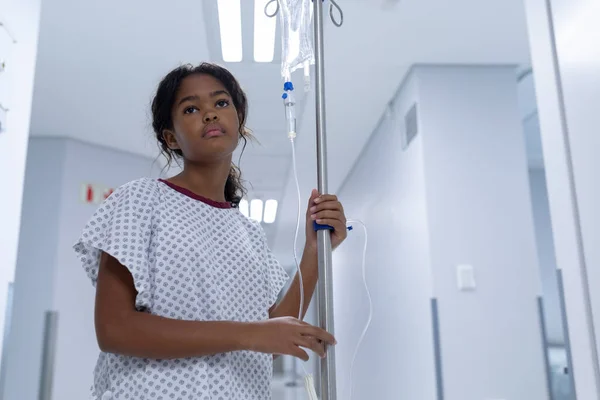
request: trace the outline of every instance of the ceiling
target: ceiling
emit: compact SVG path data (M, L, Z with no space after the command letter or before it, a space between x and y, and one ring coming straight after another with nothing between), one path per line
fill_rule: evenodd
M96 2L76 0L54 0L43 3L32 120L32 136L64 136L155 158L157 150L150 126L149 107L154 89L164 74L180 63L221 62L216 0L105 0ZM451 2L439 0L337 0L344 12L344 26L337 29L326 17L325 38L325 63L329 178L329 192L336 192L410 66L416 63L451 64L491 64L528 65L529 56L523 0L456 0ZM291 173L291 150L286 135L281 93L280 63L260 64L252 62L253 0L242 0L243 24L245 61L226 65L240 81L249 98L250 112L248 124L261 144L249 145L242 160L243 175L252 183L251 196L280 200L280 208L276 224L267 228L272 247L285 265L291 265L291 244L296 215L296 192ZM305 96L298 89L301 124L297 141L300 182L304 202L316 180L314 91Z

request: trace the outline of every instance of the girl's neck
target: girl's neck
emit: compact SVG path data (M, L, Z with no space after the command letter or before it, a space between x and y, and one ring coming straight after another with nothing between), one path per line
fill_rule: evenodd
M217 164L201 165L184 162L184 167L181 173L168 180L171 182L205 198L219 202L226 202L224 191L226 183L231 167L231 160Z

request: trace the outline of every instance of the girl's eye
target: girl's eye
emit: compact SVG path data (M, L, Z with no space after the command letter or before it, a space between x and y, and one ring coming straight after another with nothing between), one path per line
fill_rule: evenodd
M190 114L197 111L199 110L195 107L188 107L184 110L184 114Z
M226 107L230 104L228 100L220 100L216 103L217 107L223 108Z

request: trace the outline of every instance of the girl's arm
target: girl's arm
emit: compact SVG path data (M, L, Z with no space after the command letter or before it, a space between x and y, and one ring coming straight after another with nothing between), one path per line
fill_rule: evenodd
M300 264L304 290L304 303L302 313L302 317L304 317L314 293L318 278L318 265L317 250L316 246L306 244ZM275 318L287 316L298 318L299 314L300 300L300 286L298 273L295 277L280 303L272 307L270 311L270 317Z
M302 274L304 291L304 303L302 313L303 318L308 308L314 292L318 279L317 234L313 226L313 221L331 226L335 229L331 234L331 244L333 250L347 238L346 219L342 205L334 195L321 195L314 189L309 199L306 217L306 243L300 266ZM270 309L270 318L285 316L299 317L300 287L298 274L296 274L292 284L279 304Z
M102 351L143 358L164 359L195 357L242 350L248 350L272 354L288 354L307 360L308 356L300 347L308 348L322 355L325 351L315 338L331 344L335 344L335 339L325 331L292 318L282 318L254 323L246 323L222 321L206 322L169 319L136 310L135 305L136 292L132 276L127 269L111 256L102 253L96 289L95 323L98 342Z
M104 253L101 258L96 291L95 322L98 343L101 351L145 358L180 358L213 354L246 349L250 346L243 340L248 337L248 325L234 322L200 322L169 319L137 311L135 305L136 291L131 273L114 258Z

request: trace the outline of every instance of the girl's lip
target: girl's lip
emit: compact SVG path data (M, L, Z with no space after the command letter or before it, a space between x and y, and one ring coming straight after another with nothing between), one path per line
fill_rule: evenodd
M217 129L211 129L207 131L206 131L203 136L207 138L218 137L216 136L221 136L224 134L221 130Z
M203 137L211 137L220 136L224 134L224 130L223 129L219 124L215 123L208 125L204 128L203 135Z

